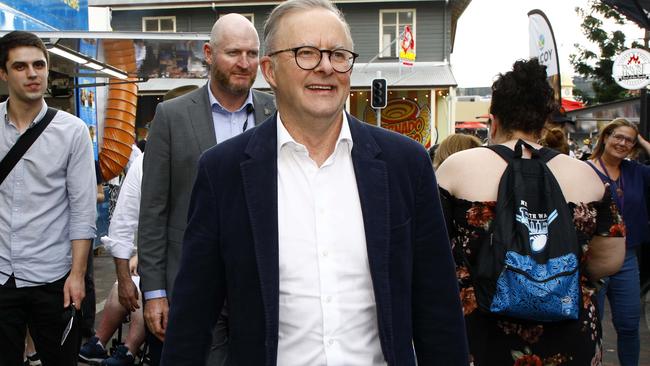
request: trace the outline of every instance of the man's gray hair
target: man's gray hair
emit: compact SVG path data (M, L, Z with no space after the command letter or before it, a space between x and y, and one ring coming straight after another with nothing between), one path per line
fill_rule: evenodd
M320 8L331 11L333 13L341 20L344 25L346 34L352 43L352 39L349 24L347 23L343 14L339 9L328 0L288 0L275 7L267 19L264 25L263 40L265 53L267 54L273 51L273 49L279 26L283 17L293 12L300 11L308 11L316 8Z

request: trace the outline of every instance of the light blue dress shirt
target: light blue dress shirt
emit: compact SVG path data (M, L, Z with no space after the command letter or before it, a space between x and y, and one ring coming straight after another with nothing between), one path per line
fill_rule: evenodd
M222 142L243 132L245 127L246 130L255 126L255 120L254 113L247 113L248 105L253 106L252 92L250 89L246 100L240 108L233 112L230 112L223 107L214 96L209 87L207 87L211 106L217 144L218 143Z
M95 238L96 196L96 179L93 152L88 128L79 118L60 110L51 122L12 170L0 187L0 272L0 284L5 284L11 274L15 274L17 287L28 287L53 282L65 276L71 270L72 250L71 240ZM10 121L7 111L7 102L0 103L0 159L6 155L20 135L15 123ZM29 127L33 127L43 119L48 107L43 101L43 107Z

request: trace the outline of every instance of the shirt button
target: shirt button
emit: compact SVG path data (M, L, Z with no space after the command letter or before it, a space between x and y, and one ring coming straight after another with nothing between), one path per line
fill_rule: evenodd
M325 302L327 303L330 303L332 300L332 296L328 296L325 298Z
M333 345L334 344L334 340L333 339L329 339L327 342L327 345L328 347Z
M325 249L322 253L323 258L324 257L327 257L329 254L330 253L326 250Z

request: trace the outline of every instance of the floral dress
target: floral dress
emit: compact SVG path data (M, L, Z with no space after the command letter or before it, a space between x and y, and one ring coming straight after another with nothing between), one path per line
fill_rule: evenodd
M578 319L558 322L537 322L503 317L482 312L478 309L471 278L464 259L474 265L479 247L489 233L490 223L494 218L496 202L472 202L457 198L441 188L441 198L452 246L470 350L470 358L474 366L507 366L596 365L602 365L601 325L597 315L596 289L583 273L581 279L582 301ZM582 248L582 265L588 255L588 242L593 235L610 236L623 236L625 231L623 222L610 195L606 194L601 201L586 203L569 203L579 242Z

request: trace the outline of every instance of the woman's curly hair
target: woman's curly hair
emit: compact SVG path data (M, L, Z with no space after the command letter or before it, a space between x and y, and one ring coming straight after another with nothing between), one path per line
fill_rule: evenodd
M539 135L548 117L556 107L554 99L554 92L547 80L546 66L540 64L536 57L529 60L518 60L513 65L513 70L499 76L492 86L492 99L490 109L490 113L494 115L499 119L501 128L506 132L519 131Z

